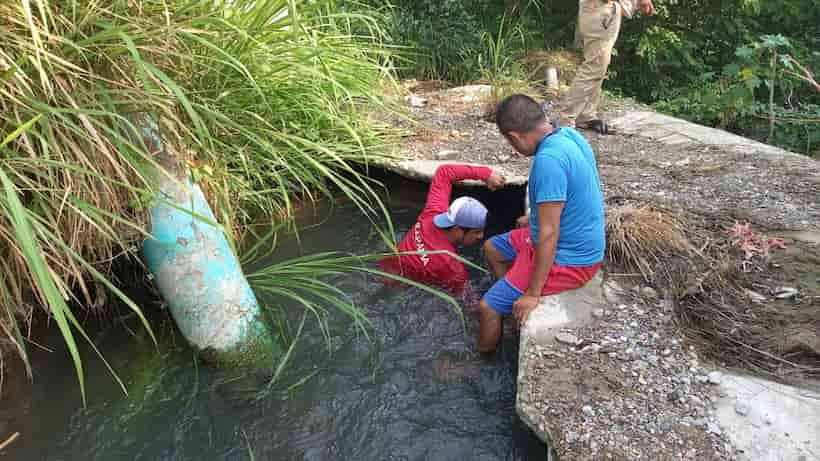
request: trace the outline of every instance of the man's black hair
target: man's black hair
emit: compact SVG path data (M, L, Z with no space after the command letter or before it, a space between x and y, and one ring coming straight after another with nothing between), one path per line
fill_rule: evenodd
M496 113L496 123L501 133L506 134L512 131L520 133L526 133L534 129L539 125L546 122L546 117L540 105L534 100L528 96L521 94L515 94L506 98L497 106Z

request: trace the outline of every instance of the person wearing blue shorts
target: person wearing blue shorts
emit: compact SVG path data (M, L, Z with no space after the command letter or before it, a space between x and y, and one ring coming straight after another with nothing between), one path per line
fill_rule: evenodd
M487 240L484 245L485 254L497 281L484 296L479 305L480 326L478 348L483 353L494 352L501 338L503 316L512 315L520 326L542 297L581 287L594 277L602 264L605 246L603 197L594 154L586 140L573 128L553 128L548 122L539 104L526 95L513 95L501 102L495 117L500 131L517 152L526 156L534 156L529 179L530 218L519 218L519 228Z

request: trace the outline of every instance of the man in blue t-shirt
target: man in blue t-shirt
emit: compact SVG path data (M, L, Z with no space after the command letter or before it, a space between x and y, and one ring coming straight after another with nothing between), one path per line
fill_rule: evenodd
M479 350L484 353L494 352L502 333L502 316L512 314L519 326L537 305L541 296L554 294L581 287L594 277L603 262L605 243L603 198L594 153L585 139L573 128L553 128L547 120L539 104L526 95L513 95L501 102L496 113L496 121L500 131L516 151L525 156L535 156L531 168L529 182L530 215L519 220L520 228L487 240L484 245L485 253L497 280L480 302Z

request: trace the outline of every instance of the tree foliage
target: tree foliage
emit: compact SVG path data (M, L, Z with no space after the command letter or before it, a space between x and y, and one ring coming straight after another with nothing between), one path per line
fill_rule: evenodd
M820 0L655 0L656 14L651 17L639 16L624 21L605 88L657 106L663 110L708 125L717 126L768 141L803 153L816 154L820 143L820 125L818 121L820 93L811 83L798 77L806 70L820 69ZM513 54L544 49L573 48L579 0L394 0L391 7L386 0L370 0L368 4L390 9L390 33L395 43L410 47L413 64L404 67L404 75L425 78L442 78L457 82L479 78L488 53L486 34L495 34L502 19L512 20L520 34L521 40L507 40L507 51ZM774 131L769 121L775 113ZM805 68L797 71L796 62Z
M610 71L609 87L647 103L659 103L660 108L676 115L769 141L797 151L811 154L818 152L820 133L817 117L820 92L793 74L795 60L809 69L820 69L820 0L655 0L656 15L624 21ZM573 0L546 0L545 27L552 32L552 45L568 46L573 39L566 25L577 12L577 2ZM769 117L773 110L777 120L774 135L769 134ZM773 90L774 108L769 104Z

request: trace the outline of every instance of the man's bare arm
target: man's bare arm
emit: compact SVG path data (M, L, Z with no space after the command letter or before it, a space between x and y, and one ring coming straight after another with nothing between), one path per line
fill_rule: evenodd
M535 267L528 288L522 297L513 304L513 314L516 321L519 325L523 324L529 312L537 306L539 300L555 257L556 249L560 231L560 218L565 202L546 202L538 205L537 209L538 229L538 236L533 236L535 248Z
M539 204L537 208L538 230L539 235L532 238L538 239L532 243L536 246L535 269L532 275L528 289L526 293L531 296L540 297L546 282L547 276L553 263L560 231L560 217L564 206L564 202L548 202Z

